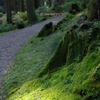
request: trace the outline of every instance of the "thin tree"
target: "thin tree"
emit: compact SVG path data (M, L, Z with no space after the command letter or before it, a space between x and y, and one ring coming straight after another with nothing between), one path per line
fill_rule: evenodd
M16 0L12 0L11 5L11 9L12 11L16 11Z
M88 10L88 20L98 19L98 7L97 0L90 0Z
M35 4L34 2L35 9L36 9L41 6L41 0L34 0Z
M11 8L11 0L5 0L6 7L7 15L7 21L8 23L12 23L12 19Z
M32 23L37 21L38 20L35 12L34 4L34 0L26 0L27 11L28 21L29 24L33 24Z
M51 0L47 0L47 4L49 7L50 9L51 5Z
M25 0L19 0L19 9L21 12L25 12L24 1Z
M44 0L41 1L42 5L43 7L44 5Z
M98 18L100 21L100 0L97 0L98 6Z

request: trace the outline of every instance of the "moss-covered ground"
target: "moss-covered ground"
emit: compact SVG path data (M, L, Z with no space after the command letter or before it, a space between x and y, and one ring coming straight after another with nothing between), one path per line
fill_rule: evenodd
M88 30L83 31L78 28L73 31L69 29L75 24L76 24L78 17L81 14L76 14L78 15L72 17L67 20L63 20L60 25L59 24L55 32L48 36L42 37L38 37L36 36L31 39L17 54L13 63L10 69L5 77L5 81L3 85L4 89L4 91L7 95L7 96L6 100L100 100L100 29L99 31L100 25L97 23L92 27ZM61 55L61 59L60 61L60 57ZM81 43L82 45L79 44Z
M89 54L85 57L81 63L74 63L68 66L66 66L66 65L61 68L60 67L57 71L50 74L49 73L45 75L41 78L37 78L37 79L26 82L20 89L17 89L17 88L10 93L9 100L94 100L94 98L98 98L95 100L99 100L100 94L99 96L100 88L100 78L98 82L97 79L98 76L99 78L100 73L97 73L97 70L100 71L100 51L96 52L94 52L90 54Z

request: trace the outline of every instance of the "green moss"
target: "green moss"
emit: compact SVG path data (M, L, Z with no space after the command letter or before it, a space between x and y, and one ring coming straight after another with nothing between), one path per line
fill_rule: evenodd
M68 48L68 44L69 40L68 42L69 32L66 32L65 36L64 36L63 40L60 41L55 51L48 61L46 65L45 65L43 69L39 75L40 76L45 75L43 74L47 73L47 71L50 71L56 68L57 68L66 62L66 57Z
M82 54L82 49L81 44L82 40L80 36L79 38L76 33L75 33L73 29L70 33L69 38L68 51L68 53L66 57L67 59L66 60L66 64L70 64L75 61L80 61ZM74 48L75 48L75 49L74 50ZM77 51L78 51L78 52L77 53Z
M63 20L63 21L67 21L73 18L75 16L72 14L68 13L64 19Z
M74 30L70 30L65 32L63 39L62 40L63 33L60 32L62 31L56 31L58 32L47 37L37 37L29 41L27 45L20 51L17 57L15 65L13 68L13 70L9 72L6 77L6 86L5 84L6 90L10 87L9 94L6 100L26 100L24 99L31 100L82 100L99 100L100 98L100 46L100 30L97 29L92 27L90 32L89 30L86 35L83 34L83 36L78 36L78 33ZM64 22L58 27L64 26L65 26ZM36 77L39 73L36 72L40 72L39 75L40 77ZM18 84L14 84L13 82L16 82L17 80ZM67 22L75 22L73 20L73 19L72 20ZM16 79L16 75L18 76ZM69 27L68 23L65 24L67 25L68 24ZM23 71L24 73L21 72Z
M80 56L82 53L81 48L82 50L81 45L81 39L78 39L78 37L76 33L75 34L74 30L69 30L69 31L65 33L63 40L60 41L55 51L48 61L46 65L45 65L43 69L39 75L40 76L41 76L48 72L49 71L53 71L51 70L56 69L58 68L62 65L66 63L68 65L77 60L78 61L80 61L81 57ZM74 49L75 48L77 49Z
M52 22L51 22L47 24L41 29L42 30L38 33L38 37L42 37L47 36L51 34L52 34Z
M92 32L87 34L85 37L80 36L79 37L73 29L70 30L65 33L63 40L60 41L55 51L46 64L43 69L40 73L39 76L41 76L45 74L49 71L50 72L54 70L55 69L57 69L66 63L68 65L74 62L80 62L84 57L85 56L92 51L92 53L95 49L98 50L100 44L99 43L99 32L100 32L98 28L92 28Z
M30 81L26 83L17 91L13 94L9 96L9 99L11 100L15 99L16 100L25 100L23 99L32 100L38 100L36 99L45 100L53 100L51 99L58 100L92 100L96 99L99 100L100 86L100 81L96 80L97 79L98 79L100 63L99 61L100 57L100 51L96 52L94 51L93 53L85 55L87 56L79 63L72 63L72 64L68 66L67 64L61 68L54 72L50 75L47 74L45 75L41 78L36 78L35 80L31 81Z

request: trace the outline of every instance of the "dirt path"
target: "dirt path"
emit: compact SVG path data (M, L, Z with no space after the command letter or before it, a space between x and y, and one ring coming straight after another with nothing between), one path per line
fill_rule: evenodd
M40 31L43 26L49 22L53 22L55 24L62 19L65 15L66 14L62 14L62 15L55 18L50 19L46 21L36 24L30 27L24 28L24 29L13 32L0 36L0 92L2 88L1 86L2 80L4 75L6 74L8 66L10 65L15 55L25 43L27 43L30 38L31 38Z

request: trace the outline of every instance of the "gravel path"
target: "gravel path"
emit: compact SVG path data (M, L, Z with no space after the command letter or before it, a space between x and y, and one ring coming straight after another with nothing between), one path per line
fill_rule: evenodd
M2 88L1 86L2 80L4 75L6 74L8 66L10 65L15 55L25 43L27 43L30 38L31 38L40 31L42 27L46 24L50 22L53 22L55 24L62 19L65 15L66 14L62 14L62 15L55 18L50 19L46 21L36 24L30 27L25 28L14 32L10 32L7 34L3 34L5 35L0 36L0 92ZM0 99L1 100L1 96Z

